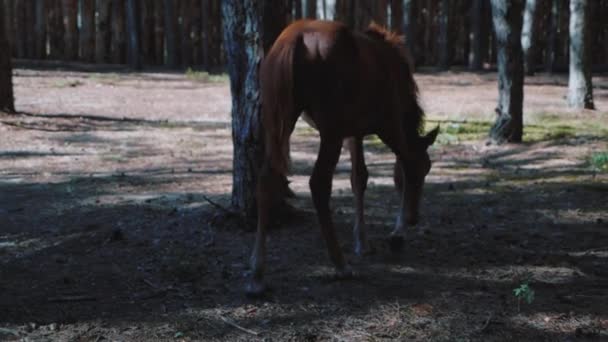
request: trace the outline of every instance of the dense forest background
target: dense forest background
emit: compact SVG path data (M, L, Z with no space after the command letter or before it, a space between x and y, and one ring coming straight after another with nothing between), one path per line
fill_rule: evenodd
M224 71L226 60L223 47L221 0L133 0L3 0L6 9L5 22L14 58L23 59L76 61L100 63L125 64L179 68L194 68L215 71ZM497 54L489 0L391 0L369 1L339 0L277 0L275 5L285 11L286 23L303 17L341 20L360 30L373 20L407 36L407 43L418 66L438 67L442 69L453 67L464 67L474 70L490 69L495 65ZM522 33L527 64L533 66L528 70L567 71L569 44L569 8L567 0L527 0L524 28ZM591 32L591 58L595 69L605 69L608 58L608 27L604 20L608 15L608 1L591 1L588 19ZM129 21L127 4L134 5L134 22ZM129 60L129 51L135 51L136 60Z

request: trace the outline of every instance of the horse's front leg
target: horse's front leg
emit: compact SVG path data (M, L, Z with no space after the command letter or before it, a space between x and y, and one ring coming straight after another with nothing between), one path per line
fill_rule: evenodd
M322 137L318 157L311 177L309 183L314 204L318 217L322 234L326 242L330 258L336 269L337 277L345 277L351 275L352 271L348 269L342 252L338 242L330 211L329 202L331 194L332 183L332 179L335 168L339 158L342 142L340 139L330 139Z
M369 246L368 242L364 214L364 194L367 186L368 176L368 171L365 164L362 142L362 138L358 137L352 137L345 140L345 144L349 150L351 159L351 186L355 199L355 222L353 230L354 240L354 253L359 256L369 251Z

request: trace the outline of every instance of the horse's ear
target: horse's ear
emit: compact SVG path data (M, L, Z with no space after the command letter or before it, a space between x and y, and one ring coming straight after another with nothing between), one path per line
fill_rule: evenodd
M433 145L438 135L440 128L439 124L438 126L426 135L423 138L424 141L427 146L427 147Z

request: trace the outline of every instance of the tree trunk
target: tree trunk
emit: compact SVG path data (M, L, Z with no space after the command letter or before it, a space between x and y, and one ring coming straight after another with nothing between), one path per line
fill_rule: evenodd
M59 59L63 58L64 52L64 44L65 42L63 38L64 34L64 30L62 8L60 0L46 0L47 8L47 32L50 52L49 55L52 59Z
M231 82L232 106L232 134L234 147L233 158L233 175L232 206L249 217L253 217L255 213L255 192L256 176L263 157L263 149L261 135L260 104L258 66L263 54L264 1L256 0L223 0L222 5L222 13L224 29L224 39L228 62L228 70Z
M26 25L26 18L25 1L21 0L16 0L14 3L14 9L13 13L15 17L14 16L15 37L13 41L16 52L16 58L26 58L26 32L24 28Z
M473 0L470 11L471 26L470 35L470 44L469 57L468 62L469 70L477 71L482 69L482 60L481 56L482 44L482 39L481 35L482 31L482 2L485 0Z
M223 66L222 55L222 42L223 44L222 35L222 19L223 19L220 0L211 0L210 31L209 40L210 38L210 53L211 65L212 69L216 69L220 66Z
M306 2L306 18L312 19L316 19L317 17L317 0L305 0Z
M560 10L559 8L560 4L560 0L552 0L551 8L550 21L548 32L547 46L545 55L546 59L546 63L545 68L548 73L553 73L555 66L557 45L559 21Z
M4 12L4 4L0 4L0 110L8 112L14 112L14 102L12 80L11 51L7 34L5 20L7 17Z
M14 40L16 35L15 31L14 20L15 19L14 12L14 5L13 0L3 0L4 12L3 16L4 28L0 28L4 30L8 44L10 48L12 58L15 57L15 44Z
M180 36L182 51L182 65L185 67L190 67L192 64L193 48L191 36L192 28L192 5L191 0L180 0L180 15L181 19L180 32Z
M570 41L570 56L569 71L568 94L568 103L571 108L595 109L593 100L590 57L588 19L589 13L587 0L570 0L570 23L569 27Z
M177 36L177 18L176 20L177 13L175 10L174 1L170 0L164 0L165 17L165 36L167 59L167 64L171 67L177 67L179 62L177 49L178 50L176 38Z
M128 39L127 50L128 51L127 58L128 63L132 68L137 70L141 69L141 59L139 27L140 17L140 11L137 0L126 0L126 27Z
M399 33L404 34L403 29L403 4L402 0L391 0L390 4L391 8L391 22L390 29L395 32ZM410 37L405 37L408 38Z
M535 19L535 15L537 4L536 0L526 0L523 20L522 33L521 41L524 59L524 68L526 75L533 75L535 71L533 48L534 38Z
M286 11L289 7L287 3L279 3L268 0L264 1L256 0L222 0L222 14L224 38L224 46L226 50L228 71L229 72L232 98L232 134L234 147L233 158L233 176L232 205L251 219L255 214L256 207L255 200L256 177L263 158L263 140L261 136L260 103L258 66L264 54L264 45L270 47L270 42L274 41L287 21Z
M46 56L46 17L45 0L36 0L35 5L35 58L40 59L44 59Z
M140 13L139 29L141 40L141 50L142 64L154 64L155 60L155 51L154 44L155 46L154 25L154 11L155 1L139 1Z
M510 142L521 142L523 133L523 58L521 44L521 35L523 0L492 0L492 14L497 47L498 80L499 98L496 110L498 117L490 133L490 137L495 143Z
M291 0L293 1L294 13L294 20L297 20L302 18L302 0Z
M62 0L63 18L65 46L64 57L65 60L76 60L78 56L78 28L77 24L78 12L78 0Z
M81 29L79 39L80 37L80 55L81 59L87 62L93 62L95 58L95 2L90 0L80 0L81 8Z
M124 64L126 61L127 40L126 27L126 7L125 0L113 0L112 4L111 27L111 61L115 64Z
M97 15L96 22L95 49L95 61L98 63L106 63L110 61L110 45L111 43L110 38L110 20L111 0L96 0Z
M35 29L36 25L35 6L35 0L23 0L25 8L25 26L21 27L24 32L26 41L25 42L25 58L31 59L36 58L36 42Z
M323 18L324 20L328 20L327 5L327 0L322 0L322 10Z
M355 2L352 0L336 0L335 2L334 19L343 23L350 27L355 27Z
M438 41L439 61L438 65L440 70L445 70L449 69L450 63L449 58L450 60L449 41L448 37L449 23L449 0L439 0L439 32Z
M164 16L163 18L164 11L163 0L154 0L154 34L155 64L160 65L164 64L165 45L164 43L165 33Z
M206 70L210 70L210 58L209 54L210 44L210 15L211 7L210 0L201 0L201 47L202 51L201 52L203 68Z

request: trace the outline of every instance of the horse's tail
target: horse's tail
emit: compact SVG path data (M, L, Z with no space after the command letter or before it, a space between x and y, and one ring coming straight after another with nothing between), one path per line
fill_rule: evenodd
M301 38L293 39L282 39L280 36L270 50L262 63L260 78L262 93L262 121L265 140L265 157L274 171L285 176L289 170L289 139L292 128L295 108L294 89L294 58L297 45L301 43Z

